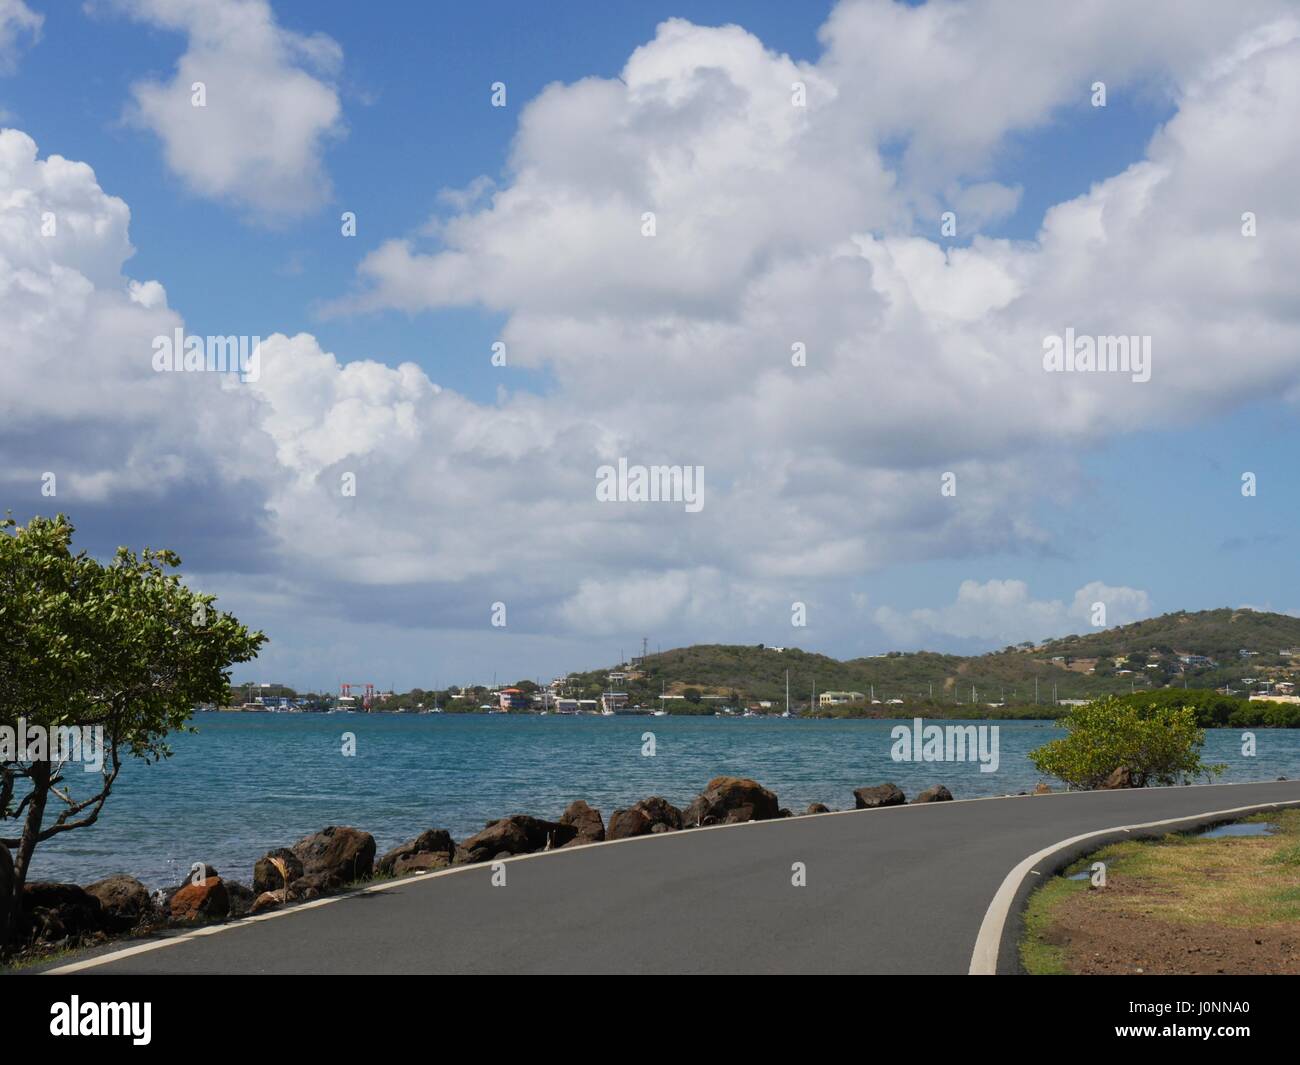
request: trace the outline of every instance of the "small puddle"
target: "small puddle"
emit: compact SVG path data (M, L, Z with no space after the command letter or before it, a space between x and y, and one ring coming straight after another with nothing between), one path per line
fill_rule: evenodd
M1246 837L1253 837L1270 835L1278 830L1278 825L1274 823L1259 822L1235 823L1219 825L1198 834L1203 838Z
M1278 831L1279 826L1275 823L1263 822L1244 822L1219 825L1196 834L1198 838L1260 837L1270 835ZM1091 879L1091 869L1086 869L1069 875L1065 878L1074 881L1086 881Z

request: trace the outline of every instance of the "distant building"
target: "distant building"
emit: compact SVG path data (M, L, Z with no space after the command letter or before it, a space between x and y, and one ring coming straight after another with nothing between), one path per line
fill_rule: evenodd
M1217 664L1210 657L1202 655L1193 654L1179 655L1179 661L1184 665L1201 667L1204 666L1211 667Z
M558 699L556 695L549 691L542 691L533 695L532 700L533 707L537 709L548 710L556 706Z
M579 713L581 708L579 700L568 698L559 698L555 700L554 709L557 714L575 714Z
M615 712L628 706L628 697L626 693L618 692L604 692L601 697L601 708L603 712Z
M1271 701L1292 704L1300 704L1300 696L1292 695L1279 695L1263 693L1252 693L1249 697L1250 701Z
M504 710L529 710L530 702L527 694L517 688L509 688L499 691L499 709Z
M819 699L819 705L824 707L841 705L849 703L863 701L866 697L864 693L853 691L827 691L820 694Z

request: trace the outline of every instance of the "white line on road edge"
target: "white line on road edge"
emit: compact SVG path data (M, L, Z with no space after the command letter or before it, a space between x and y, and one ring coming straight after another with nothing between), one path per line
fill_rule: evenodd
M1119 831L1130 832L1136 829L1147 829L1203 819L1214 819L1237 814L1246 815L1268 809L1300 805L1300 800L1288 800L1193 814L1152 822L1097 830L1068 838L1038 851L1021 861L1004 879L987 910L978 933L968 973L972 975L995 975L1005 926L1022 881L1031 873L1036 872L1033 867L1057 852L1072 845Z

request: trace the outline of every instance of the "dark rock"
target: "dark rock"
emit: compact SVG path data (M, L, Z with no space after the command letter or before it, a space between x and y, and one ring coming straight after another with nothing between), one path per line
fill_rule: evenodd
M415 839L392 849L381 858L376 867L378 873L386 875L401 875L416 871L446 867L452 863L457 845L446 830L430 829L422 833Z
M247 886L239 882L227 879L223 879L226 889L230 904L229 914L238 917L247 914L256 896L255 892Z
M893 783L886 783L878 786L858 788L854 792L856 809L869 809L906 804L905 793Z
M710 781L703 792L694 800L683 814L684 822L695 826L713 823L736 823L780 817L777 796L752 779L721 776Z
M71 938L78 939L103 931L105 927L105 918L100 900L76 885L51 882L36 882L23 885L23 932L25 940L51 944Z
M230 914L230 899L224 881L219 877L210 877L199 883L189 883L183 886L171 897L169 905L171 916L179 920L220 919Z
M787 808L781 808L778 812L778 818L789 818L794 816L792 812Z
M153 914L153 902L147 889L139 880L124 874L118 874L100 880L85 887L86 893L95 897L100 903L106 929L120 932L132 929Z
M943 785L936 785L922 791L912 800L913 804L953 801L953 797L949 790Z
M374 838L370 834L351 827L330 826L293 844L292 851L302 864L304 877L321 877L327 887L335 888L354 881L367 878L372 874L376 849Z
M568 847L604 841L606 837L605 826L599 811L591 807L583 800L575 800L565 810L560 819L560 823L571 826L576 832L575 838L562 845Z
M339 886L337 882L325 874L318 873L305 875L289 884L287 891L288 901L307 901L327 894Z
M629 808L614 811L611 815L606 830L606 840L613 840L650 834L658 824L664 826L660 831L674 831L683 828L682 812L662 798L656 796L639 801Z
M806 815L822 814L831 812L829 807L821 803L811 803L806 810Z
M283 890L286 885L285 880L272 862L271 858L279 858L284 861L288 875L287 879L290 883L303 876L305 871L303 863L292 849L282 847L268 852L254 864L252 882L252 890L257 895L271 891Z
M513 815L490 823L479 833L462 842L456 849L454 859L455 864L474 863L561 847L574 838L577 832L573 826L544 820L525 815Z
M1102 789L1110 790L1131 788L1135 786L1132 771L1128 766L1120 766L1112 772L1101 786Z

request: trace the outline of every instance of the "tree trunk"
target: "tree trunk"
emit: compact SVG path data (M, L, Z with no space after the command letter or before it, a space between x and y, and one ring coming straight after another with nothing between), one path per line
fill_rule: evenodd
M16 920L14 915L15 903L15 874L12 860L7 847L0 842L0 955L11 940Z
M29 780L32 786L31 800L28 806L10 880L8 903L0 903L0 917L5 918L0 929L0 945L7 945L21 922L23 889L33 853L38 843L50 786L51 766L48 762L32 764ZM3 863L7 857L7 853L0 859ZM5 878L0 873L0 882Z

